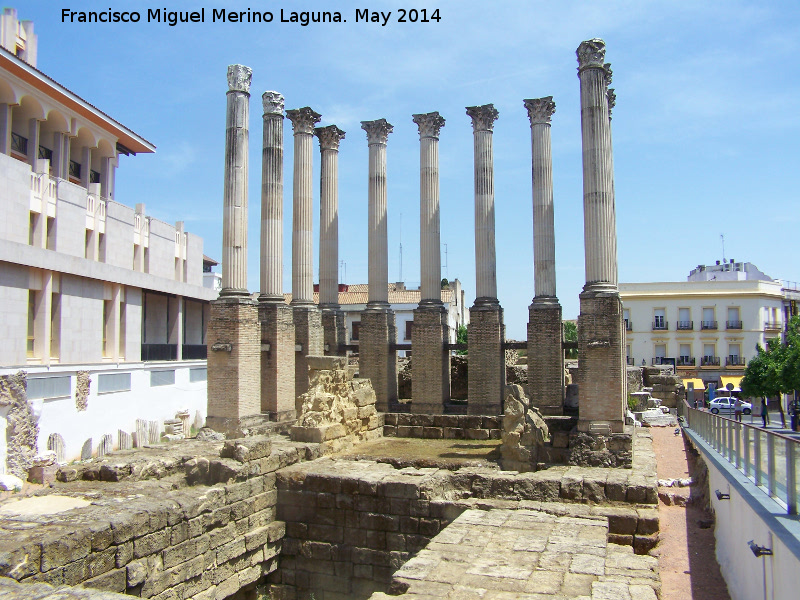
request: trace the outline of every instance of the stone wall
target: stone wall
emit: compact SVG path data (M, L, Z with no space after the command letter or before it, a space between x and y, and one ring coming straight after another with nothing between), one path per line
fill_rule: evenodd
M501 436L501 417L470 415L430 415L395 413L385 413L383 435L389 437L440 439L461 439L484 440L494 439L499 440Z
M7 472L18 477L24 481L28 475L28 471L33 464L33 460L37 453L38 426L30 404L27 399L26 371L20 371L16 374L0 376L0 407L8 408L4 420L7 424L7 431L0 431L0 435L5 435L5 466Z
M642 372L643 382L644 386L653 387L652 396L661 400L663 406L674 408L677 406L677 402L684 399L685 391L682 378L673 373L671 366L666 368L652 367L643 367Z
M64 467L59 480L94 480L90 488L82 481L59 486L55 495L45 487L42 498L26 498L32 507L14 509L15 503L5 503L4 521L0 522L0 575L29 583L39 582L57 586L82 586L161 600L187 598L220 600L254 585L277 567L285 525L276 520L276 471L306 457L294 447L273 450L268 438L227 441L224 446L198 442L177 443L173 451L141 449L74 467ZM53 511L53 502L65 502L78 508L64 512ZM50 507L43 515L32 504ZM8 514L9 507L18 514Z

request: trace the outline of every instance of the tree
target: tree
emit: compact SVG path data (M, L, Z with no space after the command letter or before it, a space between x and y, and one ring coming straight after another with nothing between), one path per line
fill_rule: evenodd
M563 321L564 333L564 341L577 343L578 339L577 327L576 323L569 321ZM570 349L566 351L566 358L574 359L578 357L578 353L577 349Z
M785 416L780 396L786 391L784 380L782 376L786 351L777 338L768 341L767 348L757 345L757 354L749 361L740 385L744 397L762 398L779 397L778 403L783 427L786 426Z
M449 282L447 278L443 278L441 281L441 289L449 289Z
M459 325L457 329L457 343L466 345L468 342L468 333L466 325ZM467 355L467 350L457 350L456 355Z

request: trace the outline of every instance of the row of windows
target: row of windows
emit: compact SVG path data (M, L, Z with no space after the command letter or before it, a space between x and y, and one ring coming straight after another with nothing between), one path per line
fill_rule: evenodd
M21 156L27 156L29 143L28 139L12 131L11 136L11 151ZM82 171L82 165L74 160L70 160L69 165L69 177L80 181ZM37 157L40 159L46 159L52 161L53 151L40 144L38 150ZM100 173L90 169L89 178L89 183L100 183Z
M674 330L713 330L722 329L723 325L717 321L716 307L703 307L702 312L702 320L697 324L693 321L691 308L679 308L676 322ZM726 315L727 319L724 324L724 328L728 330L739 330L743 328L740 307L728 307ZM666 308L653 308L652 330L670 330ZM777 307L764 307L764 319L766 328L779 327L780 320ZM633 327L630 317L630 309L624 309L623 314L626 330L631 331ZM639 329L644 329L640 325Z
M351 341L359 341L360 325L360 321L356 321L352 323L351 332ZM404 339L410 341L412 338L413 320L405 322Z
M717 345L713 343L702 343L702 355L698 358L694 356L692 344L680 343L677 348L676 365L681 366L722 366L722 360L717 354ZM728 343L728 353L724 361L725 366L742 366L746 363L741 353L741 345L737 343ZM668 344L653 344L653 362L658 365L662 360L671 356ZM632 356L631 344L627 344L626 349L629 364Z
M66 376L32 377L27 380L27 396L29 400L42 399L53 399L71 396L71 375ZM98 374L97 389L99 394L131 391L131 372L126 372L118 373ZM166 386L175 384L175 369L150 371L150 387ZM207 381L207 369L203 367L189 369L189 380L193 383Z

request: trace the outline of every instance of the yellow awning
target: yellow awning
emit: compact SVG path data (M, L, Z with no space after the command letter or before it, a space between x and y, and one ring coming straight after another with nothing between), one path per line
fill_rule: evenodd
M697 378L687 378L682 380L685 388L688 389L689 383L693 383L694 390L705 390L705 386L702 380Z
M740 383L743 377L741 376L721 376L722 384L723 389L727 389L727 384L732 383L734 388L740 388Z

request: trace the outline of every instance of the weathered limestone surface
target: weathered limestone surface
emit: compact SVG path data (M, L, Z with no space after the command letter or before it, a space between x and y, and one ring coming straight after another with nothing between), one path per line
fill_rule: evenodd
M340 451L360 442L377 438L383 435L383 415L378 414L375 408L376 397L369 380L352 378L352 374L347 368L347 359L342 357L314 356L309 358L310 366L310 379L309 390L296 399L297 424L291 428L291 439L300 442L318 443L323 454Z
M20 371L13 375L6 375L0 376L0 407L9 407L6 416L7 430L0 434L6 436L6 472L16 476L25 481L28 476L28 470L33 466L33 462L38 452L37 444L39 429L30 404L27 399L27 380L25 371Z
M539 410L524 393L523 388L519 385L507 385L505 392L502 441L501 451L503 459L503 469L524 472L535 471L539 460L539 449L550 441L550 435L549 430Z
M480 440L501 439L502 427L502 417L498 416L424 414L388 413L384 417L384 436L390 437L434 439L459 439Z
M407 599L479 597L488 592L496 597L555 597L567 599L578 598L629 598L655 600L660 589L656 557L634 555L631 548L608 543L608 524L604 519L553 515L529 509L510 510L498 508L493 510L467 510L395 573L391 588L393 594L401 593ZM394 596L376 592L371 600L383 600Z

